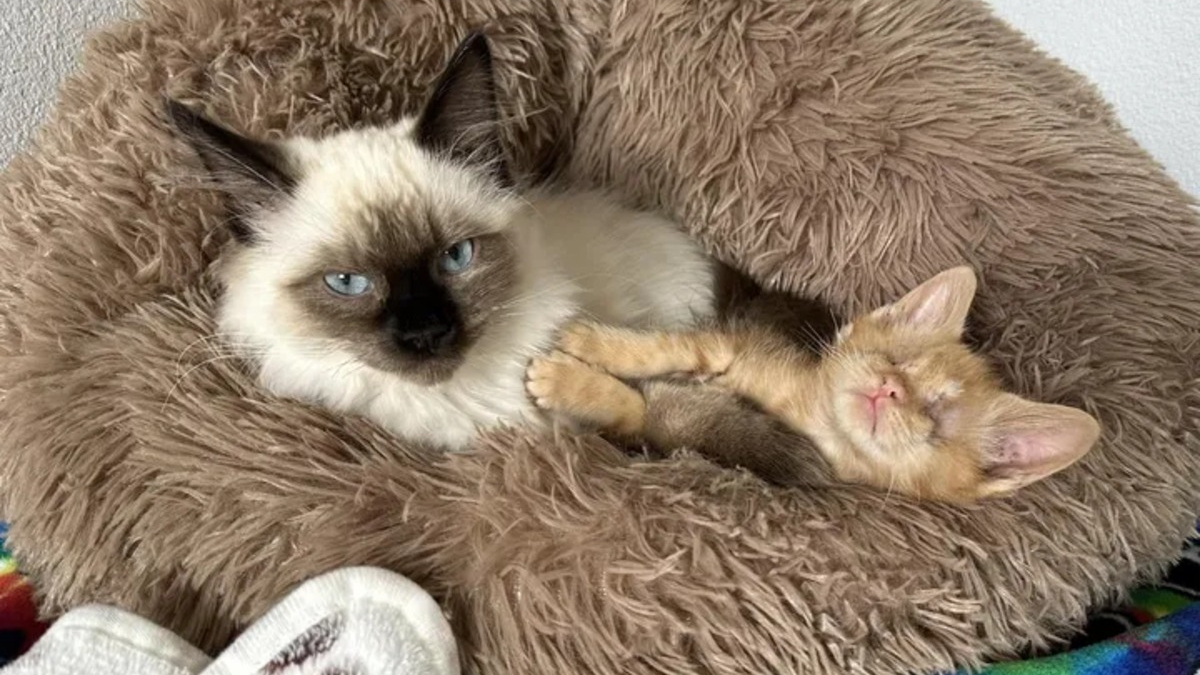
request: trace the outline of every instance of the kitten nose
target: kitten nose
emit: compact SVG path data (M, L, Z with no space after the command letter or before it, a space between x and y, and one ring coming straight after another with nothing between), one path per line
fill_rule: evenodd
M896 378L885 376L882 382L871 398L877 400L887 398L899 403L903 403L905 396L905 391L903 387Z
M421 355L436 355L442 352L452 344L458 333L457 328L451 324L435 324L416 328L397 331L394 336L397 346L410 353Z

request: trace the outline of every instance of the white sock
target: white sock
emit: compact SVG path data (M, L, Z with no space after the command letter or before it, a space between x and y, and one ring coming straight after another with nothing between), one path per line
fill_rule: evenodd
M375 568L345 568L307 581L248 629L201 674L212 675L459 675L457 643L437 603L419 586L398 574Z
M27 653L4 669L4 675L196 675L211 662L210 658L175 634L142 618L115 608L101 605L89 605L72 610L58 619Z

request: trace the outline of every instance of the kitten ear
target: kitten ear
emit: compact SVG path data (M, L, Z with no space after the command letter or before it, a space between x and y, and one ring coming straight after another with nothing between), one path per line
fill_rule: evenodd
M892 324L904 325L925 333L949 333L958 338L962 335L969 310L974 298L977 284L975 273L970 267L960 266L942 272L915 288L898 301L877 310L874 315Z
M492 58L487 39L482 33L476 32L468 36L458 47L433 87L433 91L416 125L415 141L427 150L473 166L483 166L501 185L508 186L510 182L499 132L499 116Z
M1100 424L1084 411L1065 406L1032 402L1011 394L1004 394L995 406L991 432L984 451L984 481L979 490L979 496L1007 494L1068 467L1089 452L1100 436Z
M179 102L167 99L166 110L175 128L196 150L205 166L231 200L236 216L231 222L232 233L239 240L245 242L252 238L253 234L246 222L246 217L267 207L294 188L296 180L283 145L246 138L212 121Z

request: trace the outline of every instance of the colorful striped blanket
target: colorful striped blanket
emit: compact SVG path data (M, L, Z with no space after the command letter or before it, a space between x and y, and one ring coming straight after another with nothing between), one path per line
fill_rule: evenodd
M1132 594L1128 605L1093 615L1084 630L1060 653L1050 656L994 665L984 670L982 675L1195 675L1200 672L1200 532L1185 547L1181 559L1158 585L1139 589Z
M0 668L17 656L28 650L36 639L44 632L45 626L37 621L36 609L31 588L25 578L19 574L15 562L4 546L8 526L0 521Z
M1134 592L1128 606L1096 614L1082 633L1063 652L1050 656L994 665L984 670L982 675L1197 675L1200 671L1200 540L1199 536L1188 545L1182 559L1162 583ZM45 630L45 626L37 622L31 586L19 573L14 562L4 549L5 525L0 522L0 667L28 649Z

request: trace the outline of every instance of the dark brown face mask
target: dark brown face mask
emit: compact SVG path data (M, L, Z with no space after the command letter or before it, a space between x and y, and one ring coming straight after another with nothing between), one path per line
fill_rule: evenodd
M335 241L315 262L319 268L289 287L308 325L375 368L407 374L418 382L433 383L449 378L478 339L493 312L509 301L515 285L517 260L511 243L481 227L472 227L470 213L453 213L450 207L414 210L374 203L354 222L336 225L358 235L340 244ZM461 43L435 84L412 132L412 141L431 154L474 171L500 189L511 185L497 130L497 107L490 49L482 34L473 34ZM167 111L179 131L193 145L228 200L232 212L231 227L235 240L246 246L255 246L254 216L278 207L304 179L289 156L287 144L251 139L210 120L177 102L167 101Z

